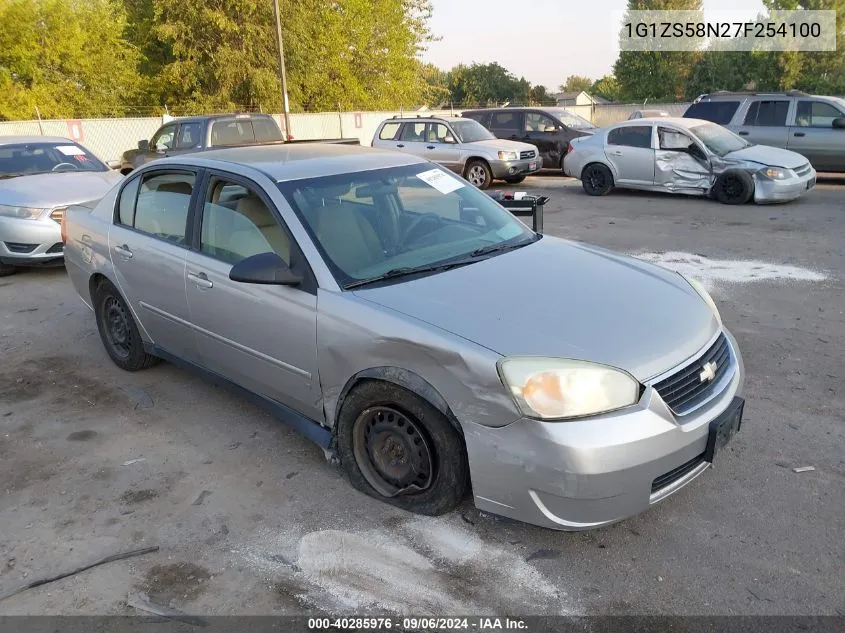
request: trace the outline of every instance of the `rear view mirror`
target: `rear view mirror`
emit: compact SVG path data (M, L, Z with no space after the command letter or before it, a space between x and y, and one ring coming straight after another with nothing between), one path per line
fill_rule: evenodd
M284 260L277 253L266 252L249 257L239 262L232 267L229 277L232 281L257 284L296 286L303 282L303 277L292 270Z
M832 122L832 127L836 129L845 129L845 117L836 117Z
M149 141L147 140L140 140L137 145L139 150L145 152L149 151L150 146L149 145Z

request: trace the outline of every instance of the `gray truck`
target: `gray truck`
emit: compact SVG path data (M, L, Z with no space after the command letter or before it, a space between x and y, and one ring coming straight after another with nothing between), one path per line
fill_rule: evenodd
M278 125L272 116L265 114L224 114L216 115L179 118L168 122L161 126L150 139L138 141L137 149L126 150L121 157L119 171L125 175L143 165L157 159L225 147L271 144L296 143L335 143L360 145L358 138L345 139L285 140Z

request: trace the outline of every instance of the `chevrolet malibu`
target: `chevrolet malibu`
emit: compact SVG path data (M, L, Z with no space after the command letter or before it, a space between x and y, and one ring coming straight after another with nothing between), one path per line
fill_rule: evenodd
M725 204L744 204L752 200L758 203L780 202L796 199L816 185L816 172L805 157L795 152L770 146L752 144L725 128L707 121L683 118L643 119L625 121L592 136L572 139L564 162L564 172L568 175L580 179L586 194L597 196L607 195L614 187L696 195L707 195Z
M13 274L19 266L61 265L64 248L60 236L60 221L67 205L93 200L99 200L121 177L87 150L73 141L59 137L23 136L0 137L0 276Z
M165 359L228 386L264 406L335 456L358 491L410 511L434 516L455 508L471 488L477 508L550 528L582 531L640 513L703 474L741 426L743 366L738 348L708 293L695 281L650 264L587 245L535 234L477 188L433 163L406 154L347 146L317 145L237 148L160 160L138 169L94 207L72 207L64 223L67 268L76 290L93 312L106 351L118 367L133 372Z

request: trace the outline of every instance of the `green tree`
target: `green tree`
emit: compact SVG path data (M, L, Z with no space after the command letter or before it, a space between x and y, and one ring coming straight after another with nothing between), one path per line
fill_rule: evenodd
M486 64L458 65L449 72L449 89L454 103L468 106L483 105L506 102L524 102L528 100L530 88L530 84L524 79L518 79L505 68L496 62Z
M535 85L530 88L529 95L529 105L545 105L554 104L555 102L554 98L548 94L547 89L544 85Z
M138 54L122 37L127 23L122 4L112 0L0 0L0 116L10 119L34 119L36 105L43 117L95 116L104 114L119 115L137 98L138 80L136 69Z
M618 82L614 75L605 75L605 76L596 81L590 88L589 92L594 95L599 96L610 101L618 101L620 94L620 90Z
M561 92L574 92L579 93L583 91L586 92L590 90L594 82L588 77L576 75L570 75L563 84L561 84L559 88Z
M674 101L684 98L687 81L691 70L700 53L691 51L666 51L662 50L632 51L622 51L614 66L614 75L618 83L620 100L639 102L646 100L657 101ZM684 10L701 11L701 0L628 0L628 10Z

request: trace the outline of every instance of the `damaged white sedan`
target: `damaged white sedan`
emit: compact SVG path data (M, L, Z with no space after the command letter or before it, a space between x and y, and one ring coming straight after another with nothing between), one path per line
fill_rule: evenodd
M793 200L813 188L816 182L816 172L805 157L795 152L768 146L752 144L722 126L704 120L680 118L660 118L631 120L607 128L591 136L571 140L564 162L564 173L581 180L585 192L595 196L606 195L615 187L696 195L708 195L726 204L765 203Z

